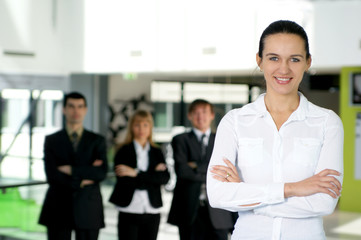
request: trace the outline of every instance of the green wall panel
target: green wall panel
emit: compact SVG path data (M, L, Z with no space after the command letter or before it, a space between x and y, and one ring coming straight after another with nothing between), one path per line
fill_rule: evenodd
M361 180L356 180L354 171L355 167L354 160L355 162L355 136L356 116L358 112L361 112L361 106L352 106L350 103L350 78L351 74L356 73L361 73L361 67L346 67L341 69L340 90L340 116L342 120L344 128L345 137L344 138L344 176L343 187L341 195L340 202L339 206L340 210L361 212L361 206L360 202L361 196Z
M42 207L38 205L32 200L25 200L21 198L18 188L9 188L4 192L0 192L0 228L19 228L25 231L45 232L45 227L38 224L38 220L41 208Z

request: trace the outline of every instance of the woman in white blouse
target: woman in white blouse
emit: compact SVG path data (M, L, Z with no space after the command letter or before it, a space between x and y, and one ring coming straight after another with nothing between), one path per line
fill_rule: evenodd
M294 22L281 20L274 22L266 28L261 37L259 45L259 51L256 56L257 63L264 76L266 83L266 93L261 95L256 101L241 108L230 111L222 120L217 130L216 139L207 177L207 190L210 203L214 207L238 212L239 216L231 239L274 239L308 239L325 239L322 216L332 213L340 196L343 170L343 127L340 118L332 111L317 106L309 102L298 90L299 86L304 74L310 68L311 60L307 36L303 28Z

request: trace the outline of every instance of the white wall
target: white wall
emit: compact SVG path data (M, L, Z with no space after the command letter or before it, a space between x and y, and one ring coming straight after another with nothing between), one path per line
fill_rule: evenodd
M57 8L58 15L57 16L57 28L58 36L57 40L59 43L60 53L57 57L61 60L61 72L66 74L73 73L82 72L84 68L84 5L83 0L57 0L58 5Z
M82 70L83 20L83 16L82 12L83 6L82 1L63 0L59 1L41 0L1 0L0 5L0 72L15 74L67 74L72 70ZM29 55L16 55L4 54L9 51L19 53L26 53Z
M131 0L63 0L59 1L41 0L1 0L0 5L0 72L40 74L98 73L115 74L130 72L196 74L228 74L249 75L255 67L254 55L257 51L259 36L264 27L274 20L282 18L296 21L305 27L310 39L314 69L332 69L337 72L342 66L361 65L361 29L358 25L361 21L361 0L289 1L263 0L246 1L234 0L215 1L197 0ZM15 51L35 54L33 56L11 56L3 54L4 51Z
M177 72L182 73L212 71L238 71L242 72L251 71L256 67L255 58L258 45L258 37L265 26L277 19L290 19L302 24L307 29L313 27L308 19L312 20L313 12L312 5L307 1L288 2L284 1L250 1L228 0L220 1L196 0L169 1L163 0L135 0L131 1L107 0L91 0L85 2L85 34L84 71L89 72L108 73L131 72L153 72L157 73L168 72Z
M315 25L314 27L315 45L313 49L313 67L317 68L336 69L337 71L343 66L361 66L361 60L361 1L357 0L345 0L341 1L314 1L315 12L314 21Z

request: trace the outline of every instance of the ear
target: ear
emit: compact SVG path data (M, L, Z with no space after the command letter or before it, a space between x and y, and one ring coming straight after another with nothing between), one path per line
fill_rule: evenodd
M212 121L213 121L215 117L215 113L213 112L212 111L211 116Z
M305 71L308 71L311 66L312 61L312 57L310 56L308 60L307 58L307 70Z
M259 55L257 51L256 56L256 60L258 67L262 70L261 66L262 60L262 59Z
M187 115L188 120L191 121L192 119L191 114L189 112Z

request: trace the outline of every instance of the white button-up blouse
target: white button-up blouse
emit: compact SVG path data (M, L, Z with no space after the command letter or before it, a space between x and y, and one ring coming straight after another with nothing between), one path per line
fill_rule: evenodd
M300 93L300 104L278 131L270 113L266 110L263 94L254 102L246 105L242 108L233 110L226 114L219 124L216 135L215 144L209 166L224 165L223 158L230 160L236 167L243 182L239 183L231 183L218 181L212 177L212 173L208 172L207 179L207 192L211 206L232 211L238 211L239 216L231 240L246 239L263 239L267 240L290 239L294 240L299 239L315 240L325 239L322 216L332 213L338 201L327 194L320 193L305 197L296 197L284 198L284 183L301 181L312 176L325 169L333 169L343 173L343 127L340 118L332 111L316 106L309 101ZM248 207L240 205L259 203L259 205ZM342 175L335 177L342 182Z

